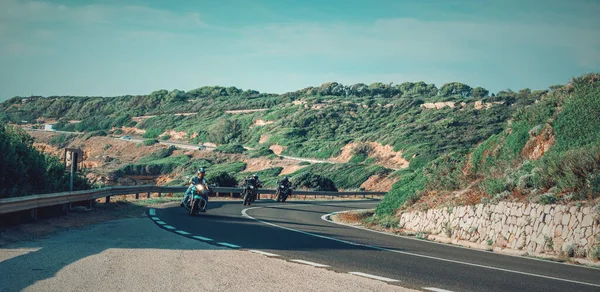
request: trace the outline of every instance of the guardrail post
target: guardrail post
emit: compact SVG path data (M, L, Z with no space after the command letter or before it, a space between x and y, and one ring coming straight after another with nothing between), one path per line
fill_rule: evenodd
M135 198L138 199L139 199L139 193L136 193L136 194Z
M106 196L105 199L105 203L108 203L106 204L110 203L110 196Z
M150 198L151 197L151 193L149 191L147 194L147 198Z
M33 221L37 221L38 217L38 209L36 208L32 209L31 208L30 214L31 218Z

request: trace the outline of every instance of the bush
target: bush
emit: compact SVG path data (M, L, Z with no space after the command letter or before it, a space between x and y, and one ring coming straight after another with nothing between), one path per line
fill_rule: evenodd
M83 135L82 138L83 140L87 140L92 137L101 136L107 136L107 134L106 132L102 130L97 130L99 131L95 131L89 132Z
M150 138L155 139L153 138L158 138L158 136L164 131L162 131L159 129L151 128L153 129L147 129L145 133L141 136L144 138Z
M506 191L506 182L504 178L486 178L483 182L483 186L486 193L490 195L494 195Z
M57 157L42 153L33 146L34 139L22 129L0 123L0 172L0 198L12 197L65 191L69 191L69 175L65 170L65 166L59 158ZM87 179L77 172L74 181L74 190L90 189L91 185ZM54 142L64 143L64 139L58 138L62 140Z
M214 150L216 152L234 154L240 154L244 153L245 149L242 145L238 144L225 144L227 145L222 145L218 147Z
M159 143L159 141L155 139L147 139L143 141L143 145L145 146L149 146Z
M122 129L116 129L113 133L116 135L120 135L124 133Z
M307 165L311 165L311 163L307 161L302 161L297 164L303 166Z
M172 173L175 168L181 167L187 163L191 159L185 155L179 155L156 160L145 163L139 163L127 165L120 168L117 173L117 176L128 175L159 175Z
M53 137L49 140L49 144L58 148L65 148L75 137L75 135L69 134L60 134Z
M381 217L388 215L393 215L401 205L408 201L413 201L418 198L420 191L424 189L427 179L423 173L422 169L404 174L400 180L393 185L391 190L386 195L381 203L377 205L375 213Z
M208 176L207 181L210 185L215 185L219 187L234 187L238 185L238 181L235 178L235 177L226 172L222 171L215 174Z
M266 147L262 147L249 151L249 153L248 154L250 158L255 158L263 156L268 156L266 157L273 155L274 153L272 150Z
M173 153L177 148L173 145L172 145L167 148L164 148L160 149L153 153L147 156L138 159L137 163L151 163L158 160L171 156Z
M309 172L305 172L298 175L292 177L292 183L293 183L292 187L296 189L299 188L305 188L310 190L319 191L337 191L335 185L331 179L315 174Z
M168 140L172 137L169 135L164 135L159 138L162 140Z

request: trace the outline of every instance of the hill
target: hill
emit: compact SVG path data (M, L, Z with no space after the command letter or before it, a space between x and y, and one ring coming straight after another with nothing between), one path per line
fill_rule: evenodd
M391 214L406 203L440 204L445 194L454 194L453 204L464 204L488 198L507 199L516 189L509 184L522 177L525 170L533 177L533 165L551 165L550 150L554 148L545 123L555 123L552 119L576 90L579 80L587 80L597 75L587 75L576 79L568 86L552 86L547 90L508 90L489 95L487 90L456 82L445 84L439 88L432 84L407 82L399 85L376 83L370 85L358 84L347 86L333 82L280 95L228 87L202 87L188 92L160 90L147 95L111 97L15 97L0 104L0 120L11 123L26 121L55 122L58 130L88 132L88 138L97 134L112 135L130 134L153 138L219 145L222 152L243 152L236 154L223 154L198 162L194 153L153 153L155 160L138 158L111 171L113 175L164 175L172 172L171 182L178 183L182 178L182 169L192 169L202 164L239 179L241 174L248 171L248 159L252 157L268 161L279 160L274 154L326 160L338 163L298 165L291 176L307 188L317 188L330 179L336 188L355 189L385 181L386 186L396 182L378 209L378 215ZM272 185L282 173L282 166L268 162L264 168L250 169L261 172ZM172 165L173 167L155 167L148 164ZM552 188L534 188L544 193ZM514 173L501 173L507 169L515 169ZM248 151L234 145L244 145ZM572 132L576 136L584 133Z

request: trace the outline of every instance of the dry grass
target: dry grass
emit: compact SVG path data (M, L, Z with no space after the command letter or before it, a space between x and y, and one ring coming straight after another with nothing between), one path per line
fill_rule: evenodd
M349 211L351 212L346 212L337 214L336 217L336 221L340 221L346 223L360 223L365 219L373 215L373 211L358 211L360 212L353 211Z

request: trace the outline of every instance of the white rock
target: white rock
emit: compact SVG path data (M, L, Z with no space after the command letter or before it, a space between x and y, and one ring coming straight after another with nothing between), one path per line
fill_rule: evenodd
M567 225L569 224L570 214L566 213L565 213L562 218L561 224L563 225Z
M594 217L590 214L584 216L581 225L583 227L587 227L592 225Z

